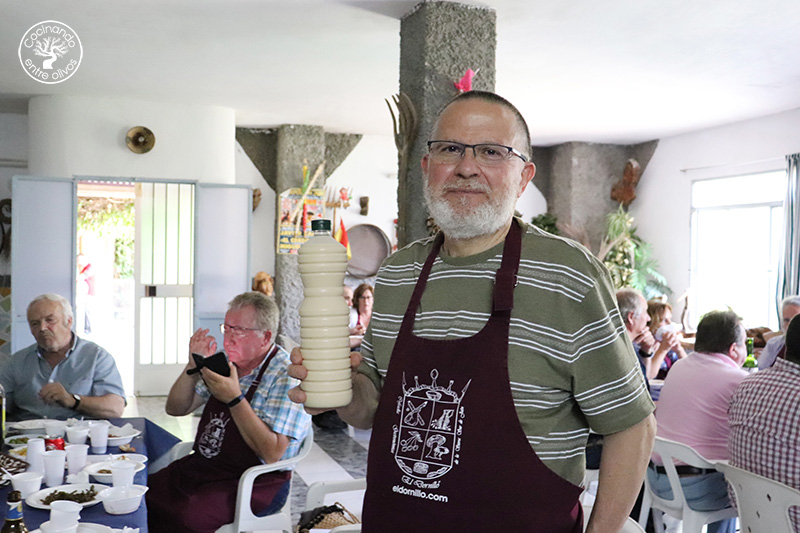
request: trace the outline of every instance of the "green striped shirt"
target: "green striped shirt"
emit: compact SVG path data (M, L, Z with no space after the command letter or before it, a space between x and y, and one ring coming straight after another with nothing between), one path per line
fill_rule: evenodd
M589 429L600 434L615 433L637 424L655 409L616 305L613 288L606 268L586 249L572 241L557 237L520 222L524 231L521 258L510 326L508 362L512 395L523 430L539 458L556 473L577 485L582 481L585 463L585 447ZM414 334L428 339L453 339L474 336L490 317L494 276L502 261L502 243L482 253L467 257L450 257L442 250L435 261L414 323ZM387 259L377 276L373 314L362 344L363 361L359 371L368 376L380 390L402 319L420 272L432 246L432 238L413 243Z

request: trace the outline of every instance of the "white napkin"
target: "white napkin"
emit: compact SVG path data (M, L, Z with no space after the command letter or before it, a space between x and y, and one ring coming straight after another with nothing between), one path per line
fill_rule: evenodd
M67 484L89 484L89 473L85 471L81 471L76 474L71 474L66 476L66 480Z
M109 425L109 429L114 428L113 434L119 437L133 435L138 431L130 423L126 423L122 427L110 426Z

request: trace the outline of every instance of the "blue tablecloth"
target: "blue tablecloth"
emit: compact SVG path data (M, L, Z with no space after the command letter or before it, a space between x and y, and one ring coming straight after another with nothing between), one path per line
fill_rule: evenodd
M148 456L148 465L169 451L180 439L159 426L144 418L110 418L109 421L114 425L120 427L128 422L136 429L142 432L140 436L135 437L131 443L136 449L136 453L141 453ZM111 515L106 513L101 503L83 509L79 518L82 522L103 524L120 530L124 526L140 528L140 533L147 533L147 512L144 500L136 512L124 515ZM29 530L37 529L41 523L49 520L49 511L36 509L24 504L23 509L25 523ZM147 485L147 467L135 475L134 484ZM5 503L10 487L0 490L0 497ZM107 453L112 454L121 453L118 448L109 446Z

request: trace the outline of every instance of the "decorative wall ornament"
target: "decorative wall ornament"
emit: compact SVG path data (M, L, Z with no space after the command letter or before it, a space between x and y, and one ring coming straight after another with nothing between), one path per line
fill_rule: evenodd
M474 71L470 68L468 68L465 73L463 77L458 81L453 83L455 87L459 93L467 92L472 90L472 82L473 78L481 69Z
M319 176L323 175L325 164L324 159L309 180L307 164L303 168L303 187L290 188L281 193L279 199L280 213L277 246L277 252L282 254L289 253L296 253L299 248L307 239L311 220L324 217L325 201L324 196L325 192L323 188L315 188L314 186Z
M624 169L623 176L620 181L613 186L611 191L610 198L622 204L626 209L636 197L636 187L640 179L641 173L641 168L638 162L634 159L629 159L626 164Z
M392 101L397 108L397 116L389 100L385 100L389 109L392 118L395 144L398 151L398 205L408 205L408 171L409 155L418 133L418 116L414 106L407 94L402 92L392 96ZM403 225L398 224L397 230L398 236L398 242L407 243L406 230Z
M126 137L126 145L133 153L142 154L149 152L155 145L155 135L151 130L143 126L137 126L128 130Z

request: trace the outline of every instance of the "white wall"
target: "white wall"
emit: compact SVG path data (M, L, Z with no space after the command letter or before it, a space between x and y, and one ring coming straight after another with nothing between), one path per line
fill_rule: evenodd
M397 241L394 220L398 217L397 200L397 151L392 136L365 135L350 154L327 180L326 186L338 190L343 187L352 189L352 197L349 209L338 209L337 217L342 217L346 228L361 224L372 224L380 228L395 246ZM366 216L360 215L359 197L369 196L369 210Z
M638 185L637 198L631 207L641 238L652 244L654 254L673 291L672 302L689 288L690 272L690 235L691 183L697 180L785 168L784 155L800 152L800 109L792 111L668 138L661 140ZM730 261L745 261L747 251L744 242L741 250L731 250Z
M130 99L57 96L41 96L30 99L28 117L29 139L29 172L34 175L59 177L92 176L130 178L139 177L223 183L234 183L235 111L229 108L157 103ZM133 126L147 126L156 136L155 148L145 154L134 154L125 146L125 134Z
M235 148L235 166L236 184L242 184L251 185L253 189L260 189L262 193L261 203L253 213L252 220L250 278L254 277L257 272L262 271L274 276L275 272L275 232L274 228L276 217L275 212L276 204L275 191L271 188L241 147L237 142Z

